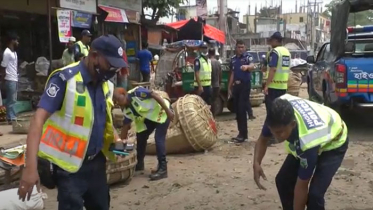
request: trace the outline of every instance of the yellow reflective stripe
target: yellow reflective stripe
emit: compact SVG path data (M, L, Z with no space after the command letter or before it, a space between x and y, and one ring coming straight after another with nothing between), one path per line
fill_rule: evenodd
M75 166L78 168L80 168L82 161L83 163L82 159L75 156L71 155L67 153L62 152L48 145L41 141L39 145L39 150L48 155L49 154L53 154L53 159L57 159L62 160L67 163ZM72 172L74 171L69 171Z

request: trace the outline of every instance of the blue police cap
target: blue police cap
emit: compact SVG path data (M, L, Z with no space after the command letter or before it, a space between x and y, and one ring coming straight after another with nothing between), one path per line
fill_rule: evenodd
M283 38L280 32L276 31L278 32L273 33L273 34L270 38L270 40L276 39L275 40L281 41Z
M91 47L98 52L103 55L110 64L111 66L119 68L127 67L127 65L123 58L123 51L122 44L119 39L112 35L104 35L97 38L91 43Z

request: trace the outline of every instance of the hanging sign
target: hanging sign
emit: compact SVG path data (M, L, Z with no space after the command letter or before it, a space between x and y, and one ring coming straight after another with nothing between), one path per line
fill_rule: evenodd
M59 0L60 4L60 7L75 10L82 11L84 12L96 14L97 12L97 0Z
M58 29L59 39L61 43L67 43L69 38L72 34L71 25L71 11L69 10L57 10L57 15Z
M77 11L72 11L72 27L81 28L87 28L87 29L91 28L92 18L92 14L79 12Z

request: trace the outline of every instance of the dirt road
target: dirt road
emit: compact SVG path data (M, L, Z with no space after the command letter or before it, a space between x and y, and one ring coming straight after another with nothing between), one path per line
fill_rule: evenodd
M112 209L147 210L193 210L238 210L281 209L274 181L275 176L286 155L282 145L277 145L269 148L263 163L263 167L269 181L262 181L268 190L263 192L257 188L252 177L252 170L253 148L260 132L265 115L264 105L253 110L258 119L249 122L250 141L240 146L228 143L229 138L236 135L236 125L232 115L225 115L219 118L219 130L219 141L215 146L213 150L203 154L196 154L173 156L169 156L169 178L155 182L149 182L147 178L151 168L156 165L156 159L153 155L146 157L146 174L137 174L128 185L119 185L111 188L112 204ZM328 210L373 210L373 202L372 198L373 188L373 139L372 118L366 113L353 113L348 116L347 121L349 128L351 144L347 155L326 196ZM46 202L46 209L51 210L57 209L56 191L46 190L49 198ZM306 97L305 88L301 94Z

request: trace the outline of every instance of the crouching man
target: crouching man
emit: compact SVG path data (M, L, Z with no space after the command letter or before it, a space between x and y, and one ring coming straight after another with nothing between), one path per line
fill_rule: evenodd
M119 103L124 109L124 115L125 117L121 134L122 139L127 139L128 131L132 122L134 122L137 135L137 160L136 171L144 171L144 161L147 143L148 138L153 131L155 131L155 139L158 162L157 170L151 173L150 180L157 180L167 178L167 164L166 157L165 140L170 121L173 120L174 115L170 107L170 102L152 91L142 87L137 87L125 93L120 95L115 94Z
M256 144L253 167L254 169L254 180L260 189L265 189L260 182L260 175L266 180L261 164L267 148L267 143L273 135L280 142L285 142L285 147L289 153L276 177L276 185L282 205L284 210L305 210L307 205L307 210L325 210L325 201L324 196L334 176L341 164L343 160L348 147L347 127L337 112L327 107L320 104L286 94L274 100L272 106L268 110L266 123L263 127L262 132Z

